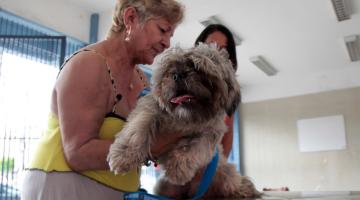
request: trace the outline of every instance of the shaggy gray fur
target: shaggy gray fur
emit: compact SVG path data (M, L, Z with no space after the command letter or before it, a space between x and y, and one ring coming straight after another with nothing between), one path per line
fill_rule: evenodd
M164 175L156 186L156 193L166 196L179 199L193 196L197 186L195 182L186 191L178 192L171 191L168 186L180 187L192 180L198 170L204 168L211 161L215 148L219 143L226 129L224 121L225 113L232 114L235 110L240 100L240 87L237 81L230 61L225 50L219 51L216 47L200 44L199 46L186 50L179 48L174 48L167 51L158 69L154 72L152 93L140 99L134 111L129 115L128 120L122 131L118 133L108 155L108 160L111 170L121 174L138 167L149 159L153 159L149 148L158 141L167 138L160 138L158 133L181 134L180 138L173 149L162 155L158 158L164 171ZM237 173L234 167L221 156L214 180L207 193L206 197L254 197L258 194L251 181Z

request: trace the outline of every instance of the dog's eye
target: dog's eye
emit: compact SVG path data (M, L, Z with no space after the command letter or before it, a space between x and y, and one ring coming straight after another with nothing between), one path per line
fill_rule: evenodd
M176 74L173 74L172 78L173 76L173 80L175 80L175 81L179 79L179 75L175 73Z

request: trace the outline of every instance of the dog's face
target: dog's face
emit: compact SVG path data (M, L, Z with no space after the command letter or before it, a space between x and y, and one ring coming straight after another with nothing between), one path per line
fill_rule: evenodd
M209 119L219 114L226 112L229 114L233 113L240 100L240 89L230 62L226 56L226 52L220 52L215 48L202 44L187 51L177 48L167 51L160 66L154 73L154 84L153 92L161 108L167 111L169 114L181 119L189 121L201 122Z

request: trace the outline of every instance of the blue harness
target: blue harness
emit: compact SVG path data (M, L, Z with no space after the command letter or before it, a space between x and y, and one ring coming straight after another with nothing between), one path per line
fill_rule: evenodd
M217 147L215 153L215 154L211 162L207 166L202 178L198 189L194 197L190 200L194 200L198 199L204 195L210 185L215 174L219 158L219 155ZM129 192L124 194L124 200L171 200L171 199L164 197L153 195L143 191L138 191L140 192Z

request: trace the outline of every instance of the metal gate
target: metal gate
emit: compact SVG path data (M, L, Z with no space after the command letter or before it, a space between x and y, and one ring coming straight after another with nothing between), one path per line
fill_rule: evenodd
M34 145L37 141L40 135L39 127L35 127L30 123L33 113L23 112L14 109L15 113L10 113L6 112L7 102L19 101L19 106L24 103L29 101L26 94L21 96L21 99L17 99L17 94L21 93L21 87L25 87L29 83L18 81L21 86L19 90L9 92L5 84L9 84L18 77L13 75L7 75L4 73L5 57L15 56L15 59L22 59L30 60L36 63L51 66L57 70L65 58L66 42L66 37L62 36L16 36L2 35L0 38L0 102L2 105L0 112L0 200L15 199L20 199L19 195L19 191L21 187L21 176L23 175L24 169L29 161ZM35 82L37 77L42 76L42 74L34 74L30 73L24 74L20 74L25 72L19 71L18 75L34 77ZM24 68L32 66L21 66Z

